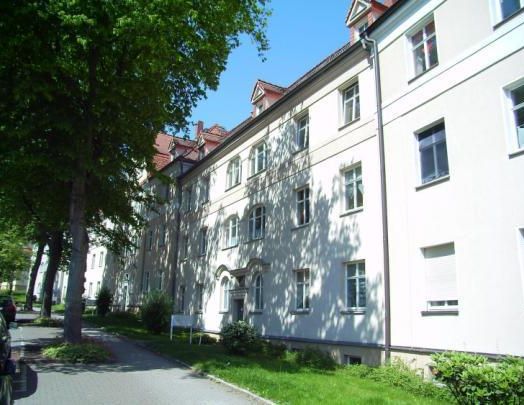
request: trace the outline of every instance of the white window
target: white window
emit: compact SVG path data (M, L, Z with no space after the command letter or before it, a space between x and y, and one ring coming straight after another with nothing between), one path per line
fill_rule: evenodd
M102 267L104 263L104 252L100 252L99 257L99 267Z
M208 202L209 202L210 184L210 177L209 175L202 178L202 194L201 203L204 204Z
M305 114L307 115L301 117L296 120L296 137L295 141L297 150L305 149L309 147L309 115Z
M150 251L152 250L153 242L153 230L149 230L148 232L147 241L147 250Z
M93 254L92 256L91 269L94 269L95 267L96 258L96 254Z
M364 23L360 25L354 29L354 41L352 42L355 42L361 39L362 37L363 32L368 28L368 22L364 22Z
M88 297L91 297L92 295L92 291L93 283L91 282L89 283L88 292Z
M225 276L225 277L222 278L220 292L220 304L221 312L227 312L229 309L229 302L230 286L230 282L229 278Z
M426 71L437 64L438 64L437 43L437 39L435 29L435 24L433 19L425 24L422 28L418 29L414 34L410 35L411 49L414 65L414 76L417 76Z
M418 134L418 142L420 158L421 180L423 184L439 178L445 176L449 175L449 170L447 152L445 126L443 122L442 122Z
M149 291L149 280L150 275L149 272L145 272L144 277L143 292L148 293Z
M357 120L360 116L359 86L358 83L355 83L342 91L342 105L343 123L344 125L350 123L355 120Z
M196 295L197 304L196 302L197 311L202 312L203 310L203 302L204 286L202 283L198 283L196 287L196 291L197 297Z
M255 310L259 311L263 310L264 303L263 296L263 278L262 274L258 274L255 279L254 288L255 306Z
M185 310L185 286L183 285L182 284L179 288L178 305L179 312L184 312Z
M422 249L425 262L426 300L428 310L437 310L456 309L458 305L458 299L455 264L455 253L454 242L442 245L427 247Z
M495 8L496 6L497 20L499 21L503 20L511 16L517 12L524 7L524 0L494 0Z
M310 191L309 187L305 187L296 191L296 198L297 220L297 226L307 225L310 221Z
M265 208L264 206L259 206L252 209L249 216L248 227L248 231L249 239L252 240L260 239L264 238L265 232L265 225L266 221Z
M241 161L239 157L236 157L229 162L227 169L226 188L228 189L233 187L241 182Z
M96 291L96 295L98 296L101 286L101 282L99 281L97 281Z
M511 133L511 144L516 146L516 149L524 149L524 82L520 81L518 85L514 86L507 90L507 95L509 100L511 111L510 125Z
M346 264L346 296L345 301L346 305L346 309L355 310L363 310L366 306L366 287L365 264L362 260L362 262L354 262Z
M310 290L310 273L309 269L295 270L296 284L296 299L295 306L297 310L306 310L310 308L310 296L309 298Z
M262 102L256 105L256 115L259 115L264 109L263 103Z
M253 147L250 158L251 176L255 175L266 169L267 159L267 149L266 144L267 143L263 142Z
M203 227L205 228L201 228L199 238L199 254L201 255L205 255L207 251L207 231L208 231L207 227Z
M238 245L238 231L239 225L237 216L233 216L228 219L226 223L226 227L225 232L226 230L225 241L226 247L233 247Z
M343 172L344 188L344 211L349 211L357 209L363 207L363 193L362 172L362 168L360 164Z

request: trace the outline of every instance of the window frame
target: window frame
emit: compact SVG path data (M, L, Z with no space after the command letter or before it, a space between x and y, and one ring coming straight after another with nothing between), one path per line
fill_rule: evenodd
M406 36L407 40L407 46L409 50L409 63L411 75L410 82L439 65L438 37L437 32L435 19L433 13L423 19L407 32ZM419 48L422 45L424 53L424 64L422 72L417 72L417 63L415 50ZM431 65L430 56L430 52L428 49L428 43L435 37L435 44L436 62ZM414 45L413 39L418 33L422 33L422 39ZM432 22L434 26L434 31L428 35L426 29Z
M228 165L226 171L226 191L240 184L241 182L242 170L242 162L240 156L237 156L229 160ZM233 180L238 180L234 183Z
M516 115L516 111L520 110L524 110L524 102L515 105L515 102L513 98L513 93L522 88L524 92L524 76L503 87L504 106L506 117L506 128L508 148L508 152L510 156L514 156L516 154L520 154L524 152L524 125L522 128L522 140L519 140L519 134Z
M254 300L254 310L260 312L262 312L264 308L264 299L263 295L264 291L264 285L263 274L258 272L255 276L253 286L254 294L253 292Z
M187 233L183 235L182 246L182 256L181 258L183 261L188 259L189 257L189 236Z
M367 295L368 293L366 271L365 260L355 260L355 261L344 262L344 287L345 291L344 296L344 310L351 312L365 312L367 307L368 299ZM354 281L355 283L355 305L350 305L349 284ZM360 283L363 278L364 282L364 306L360 301L360 291L361 287ZM355 266L355 274L350 276L349 273L350 271L349 266ZM362 269L363 274L359 273Z
M239 245L239 219L237 215L232 215L226 220L225 227L225 248L232 248ZM236 229L235 230L235 239L233 244L232 242L232 235L231 233L232 229ZM234 219L235 220L235 224L234 228L230 225Z
M230 278L226 275L225 275L221 278L220 283L220 311L221 313L225 313L229 312L230 308L230 296L229 298L231 287L231 282Z
M308 184L295 190L295 204L296 216L295 221L296 227L301 227L309 225L311 222L311 190ZM301 192L303 194L302 199L300 196Z
M99 254L99 262L98 267L103 267L104 261L104 253L102 250Z
M207 204L210 200L210 193L211 177L208 173L208 175L206 175L201 178L202 186L201 188L202 192L201 205L203 205Z
M152 251L154 235L152 228L148 230L147 239L147 251Z
M349 166L345 167L341 170L342 190L343 199L341 199L342 203L342 215L358 211L361 211L364 207L364 196L363 173L362 162L360 161ZM348 209L348 186L351 186L353 189L353 207ZM361 197L361 203L359 206L358 203L359 203L358 199L359 185L361 189L360 191ZM348 181L347 176L349 173L353 173L353 177ZM360 173L361 174L357 175L357 169L360 169Z
M295 287L295 302L294 304L296 312L309 312L311 309L311 272L309 268L305 268L301 269L294 269ZM299 307L299 292L301 289L302 299ZM299 282L299 274L303 274L303 280Z
M265 205L259 204L251 208L248 215L248 237L249 241L253 241L260 240L265 238L266 228L267 215ZM261 228L260 235L256 237L256 228L257 218L261 218L260 222L261 224ZM257 215L256 212L259 209L261 209L261 215Z
M361 115L360 114L360 93L359 82L358 77L349 82L339 89L340 98L340 102L341 110L340 115L341 129L359 120ZM350 99L352 107L351 111L352 113L350 119L346 122L346 112ZM352 96L346 99L346 94L353 90L353 89L357 89Z
M196 286L196 309L197 313L201 313L203 312L204 294L204 284L202 283L197 283Z
M296 117L295 117L294 121L295 135L294 140L296 152L301 152L299 151L305 150L309 148L310 124L310 119L309 112L307 111L304 113L302 113ZM301 133L303 129L304 135L302 138ZM304 122L306 123L303 126L302 123Z
M201 227L199 233L199 256L204 256L207 254L208 250L208 227Z
M446 127L444 119L440 119L426 126L422 129L415 132L415 136L417 151L417 159L419 171L419 186L425 186L450 177L450 167ZM423 152L431 148L432 151L433 175L424 177L423 171L424 169ZM439 162L437 147L444 142L445 150L445 157L447 168L447 172L441 171L438 166ZM434 139L428 146L421 146L421 141L430 137ZM443 139L435 140L436 136L442 131L443 133ZM442 130L440 131L436 130L442 126Z
M253 146L250 153L250 177L253 177L263 172L267 169L268 151L267 143L265 141L261 141ZM262 162L262 168L258 167L260 153L263 155ZM258 149L263 146L263 150L261 153Z
M502 10L502 6L500 0L491 0L490 2L493 20L495 27L501 24L510 19L514 16L520 13L524 8L524 0L519 0L520 8L517 9L505 16L503 16Z

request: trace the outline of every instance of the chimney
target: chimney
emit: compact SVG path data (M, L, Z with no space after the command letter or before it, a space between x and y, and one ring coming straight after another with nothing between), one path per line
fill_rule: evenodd
M201 132L202 132L204 128L204 124L203 121L199 120L195 126L195 138L197 138Z

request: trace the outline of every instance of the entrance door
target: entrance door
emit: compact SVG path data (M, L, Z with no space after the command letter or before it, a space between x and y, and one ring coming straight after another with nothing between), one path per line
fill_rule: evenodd
M237 321L244 320L244 300L242 299L237 299L235 301L234 299L234 304L235 311L234 313L235 319L233 320Z

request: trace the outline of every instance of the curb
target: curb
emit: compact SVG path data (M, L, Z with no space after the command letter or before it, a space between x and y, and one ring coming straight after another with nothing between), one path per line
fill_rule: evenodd
M269 405L276 405L276 403L260 396L248 390L231 383L211 374L203 372L180 360L175 358L153 350L146 344L142 342L136 341L120 334L107 332L102 328L93 326L105 334L115 336L125 341L135 345L167 360L178 364L192 371L197 374L217 383L222 384L237 391L241 392L259 402Z

